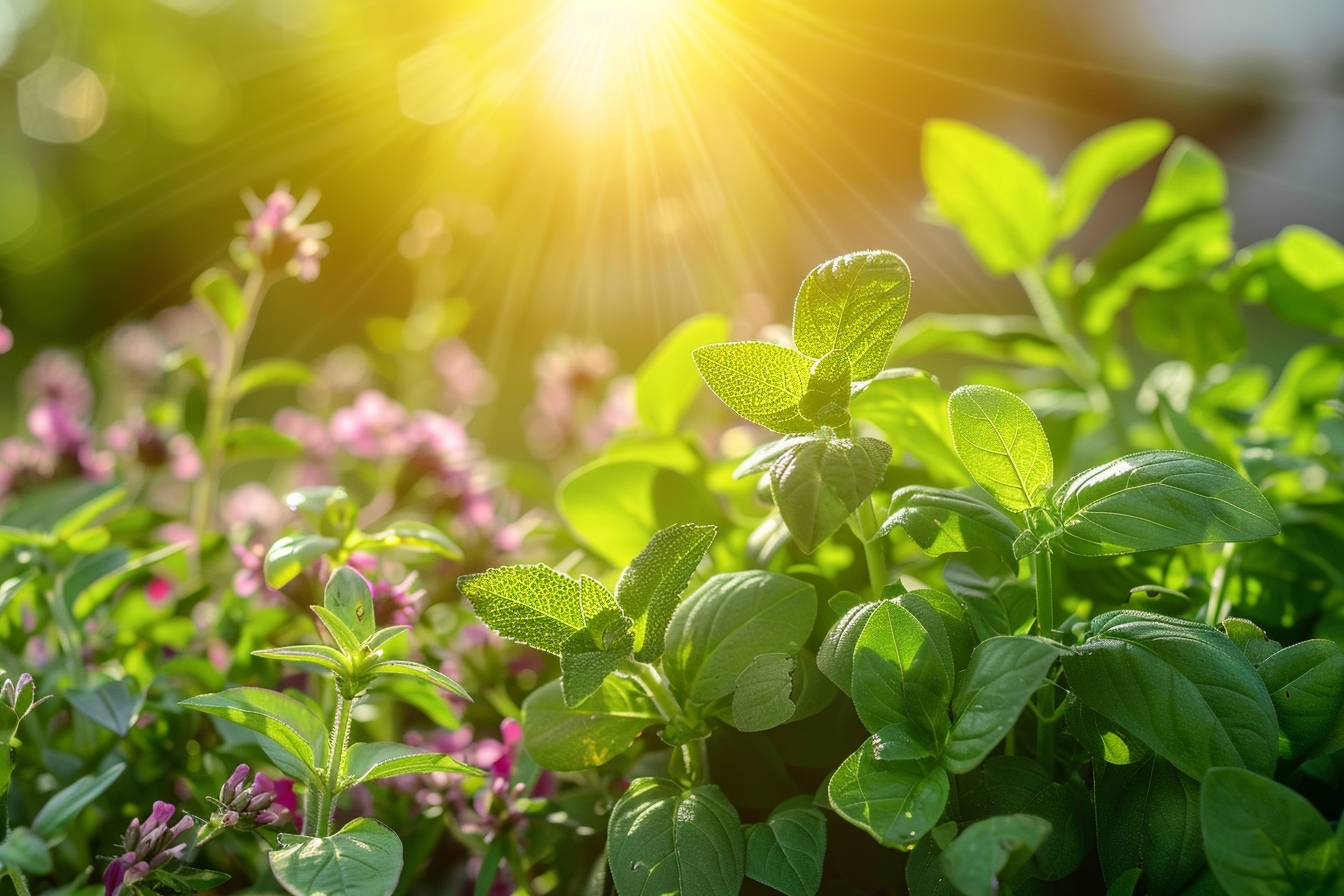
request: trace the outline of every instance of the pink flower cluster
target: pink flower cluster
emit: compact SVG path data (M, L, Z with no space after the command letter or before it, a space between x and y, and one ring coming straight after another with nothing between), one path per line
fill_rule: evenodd
M249 189L242 196L252 218L238 225L240 236L234 252L241 266L249 270L260 264L265 271L282 271L304 283L316 280L320 270L320 261L329 251L324 240L332 233L329 223L303 223L319 200L319 193L313 189L297 200L283 182L264 201Z
M100 481L111 473L113 462L111 457L94 446L87 420L93 409L94 392L84 367L73 355L57 349L48 349L38 355L20 379L22 396L32 403L25 422L36 441L30 442L16 436L0 441L0 495L14 493L44 481L70 475L80 475Z
M526 436L530 449L539 457L552 458L573 450L588 452L597 450L617 432L635 422L634 383L630 377L614 377L617 361L615 353L604 345L565 340L539 355L533 363L533 372L537 385L533 402L524 413Z
M125 886L144 880L153 871L172 860L182 860L188 847L188 841L180 838L193 827L194 820L187 814L175 825L169 828L168 823L176 810L172 804L156 801L150 814L143 823L138 819L133 819L123 837L122 853L110 863L104 875L105 896L117 896Z
M223 827L235 827L241 830L277 825L289 819L297 807L292 781L284 779L278 782L261 772L256 774L251 785L246 784L250 769L247 764L240 764L222 786L218 800L219 808L212 819Z

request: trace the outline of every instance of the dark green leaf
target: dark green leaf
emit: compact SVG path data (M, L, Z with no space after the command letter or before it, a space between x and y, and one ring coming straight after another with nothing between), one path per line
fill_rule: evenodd
M1258 671L1269 691L1279 721L1279 758L1286 762L1296 763L1305 759L1330 731L1344 704L1344 655L1333 641L1315 639L1297 643L1272 654L1259 664Z
M996 896L1001 881L1011 879L1048 837L1051 829L1049 822L1032 815L1017 814L996 816L978 821L969 826L943 851L940 860L943 876L967 896Z
M1113 884L1135 866L1143 868L1149 892L1157 896L1179 893L1204 864L1199 819L1199 783L1178 771L1171 763L1150 754L1145 760L1119 767L1098 762L1095 790L1098 851L1106 882Z
M826 817L819 810L806 803L810 798L804 797L799 800L789 800L772 811L766 822L747 826L745 875L790 896L815 896L820 886L827 841Z
M682 896L736 896L744 878L746 848L737 812L716 786L708 785L685 790L671 781L658 778L641 778L634 780L612 809L608 838L609 865L618 892L629 894L646 893L678 893Z
M878 602L859 604L848 609L827 633L818 651L817 664L822 673L846 694L852 694L852 679L855 647L869 619L879 606Z
M99 725L123 737L127 734L138 717L146 696L133 681L128 679L116 679L104 683L93 689L83 690L72 689L65 692L65 697L76 710Z
M1002 560L1006 566L1015 570L1017 565L1012 546L1020 532L1017 526L1001 512L971 495L959 492L923 486L906 486L892 495L887 519L881 525L878 535L883 537L898 525L929 556L935 557L952 552L966 552L977 549L986 551Z
M1092 848L1079 818L1091 812L1091 804L1085 789L1055 782L1037 761L1021 756L994 756L982 765L984 786L996 815L1024 813L1041 818L1051 825L1050 835L1039 847L1024 873L1040 880L1059 880L1071 874L1083 861Z
M793 716L796 707L792 698L795 659L787 653L771 653L757 656L739 676L736 682L732 700L732 720L734 727L743 732L763 731L785 723Z
M1129 765L1140 761L1152 755L1152 751L1142 742L1118 725L1090 708L1075 696L1069 695L1066 713L1067 731L1082 744L1095 759L1115 765Z
M871 739L844 761L831 777L827 790L831 805L843 818L872 835L878 842L893 848L909 849L936 824L943 811L949 792L949 782L945 771L931 763L916 761L881 761L875 758Z
M910 740L922 747L931 755L940 754L949 729L948 707L955 681L955 668L946 634L937 619L921 618L894 599L879 604L866 623L855 645L852 679L852 695L857 712L870 731L877 732L893 725L901 726Z
M280 834L280 847L269 854L271 869L280 885L294 896L315 896L322 893L344 896L390 896L396 888L402 867L402 844L397 835L373 818L356 818L335 834L321 839L291 834Z
M891 448L885 443L873 438L837 439L810 441L796 446L776 461L770 470L770 484L774 501L794 538L804 551L810 553L842 526L879 483L891 457Z

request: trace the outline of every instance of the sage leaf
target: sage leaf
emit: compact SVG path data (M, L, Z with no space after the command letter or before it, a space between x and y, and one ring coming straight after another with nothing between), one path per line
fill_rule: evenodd
M457 581L459 591L466 596L483 622L503 636L553 654L560 654L566 642L577 633L586 630L578 582L542 564L533 564L498 568L459 577Z
M789 348L764 342L735 342L702 346L692 353L695 365L708 386L725 404L744 418L781 434L810 432L816 427L800 413L799 407L808 385L813 363L806 355Z
M970 475L1002 506L1011 512L1019 512L1045 503L1048 490L1053 482L1053 457L1041 424L1026 403L1010 392L990 386L962 386L953 392L947 404L954 448Z
M622 614L614 598L600 582L584 574L580 579L580 606L585 628L567 639L561 650L561 680L566 703L576 705L597 690L609 674L615 671L620 662L630 656L634 642L631 620Z
M294 896L310 896L321 893L340 894L344 896L390 896L396 890L402 867L403 846L397 835L379 821L371 818L356 818L330 837L318 838L283 833L279 835L279 848L269 853L271 869L280 885Z
M710 547L716 532L715 527L690 524L682 524L660 530L623 571L617 584L615 599L622 610L633 622L634 650L635 658L642 662L652 662L662 655L667 626L684 590Z
M810 441L796 446L776 461L770 470L770 484L774 501L796 542L805 552L810 553L840 528L880 482L891 457L891 447L880 440L870 438L836 439Z
M748 825L745 832L746 844L745 876L790 896L815 896L820 886L827 841L827 828L825 815L811 804L811 798L806 796L786 801L774 809L764 823Z
M891 344L905 316L910 296L910 272L904 261L896 254L885 251L867 251L848 254L825 262L812 270L803 281L795 301L793 325L794 344L804 354L818 359L837 349L848 355L854 379L867 379L877 375L885 365Z
M1013 553L1013 543L1021 533L1017 525L1001 512L971 495L960 492L923 486L907 486L892 494L887 517L878 530L878 536L885 536L899 525L927 556L936 557L947 553L983 550L1001 560L1004 565L1016 571L1017 562Z
M1163 759L1151 754L1141 761L1123 766L1097 763L1095 790L1098 853L1106 882L1113 885L1134 867L1143 867L1149 893L1159 896L1181 893L1204 864L1200 819L1200 784Z
M832 808L850 823L866 831L880 843L891 848L910 849L937 823L946 803L949 791L949 781L945 771L933 763L917 761L880 761L874 755L871 739L847 758L832 775L828 787L828 795Z
M553 771L579 771L603 765L627 749L644 728L664 720L650 699L632 680L612 675L588 698L576 706L570 706L564 701L559 682L550 682L531 693L523 703L521 717L524 747L538 764Z
M686 791L670 780L655 778L637 778L612 809L608 838L609 867L618 893L678 893L684 896L736 896L744 878L746 846L737 812L716 785L704 785Z

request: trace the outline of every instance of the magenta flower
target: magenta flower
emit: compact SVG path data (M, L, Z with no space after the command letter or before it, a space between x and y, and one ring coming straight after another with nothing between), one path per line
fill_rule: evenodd
M407 413L405 408L379 391L370 389L360 393L351 406L337 410L331 417L330 432L333 440L342 448L355 456L376 461L391 457L404 457L408 447L406 430Z
M14 339L12 331L6 325L0 324L0 354L4 354L10 351L13 347L14 343Z
M44 398L30 409L26 421L29 430L43 446L60 455L77 455L88 439L88 430L72 413L67 405L56 399Z
M104 874L105 896L117 896L124 886L144 880L153 871L173 860L183 860L189 842L178 839L193 827L195 821L187 814L178 823L170 828L167 824L176 810L172 804L159 801L154 803L152 811L143 823L138 819L133 819L122 838L123 853L112 861Z
M378 581L372 588L372 593L376 623L380 626L414 625L421 612L420 603L426 592L424 588L416 589L418 573L412 572L402 581L395 585L385 580Z
M282 271L304 283L314 281L320 272L320 259L326 256L328 249L324 241L331 233L331 225L325 222L303 223L321 197L317 190L311 190L297 201L282 182L264 201L250 190L244 191L243 198L251 216L250 221L240 222L235 254L243 268L250 270L259 264L267 271Z
M218 808L212 816L212 822L222 827L237 827L240 831L280 824L289 817L288 807L277 803L278 795L276 783L263 773L258 772L251 785L246 784L250 769L246 764L239 764L222 786L216 803Z
M267 486L258 482L248 482L229 492L221 501L220 516L224 529L239 540L250 539L266 541L276 534L292 514Z
M21 390L24 397L35 403L51 402L59 406L73 418L85 418L92 412L94 400L94 392L83 364L70 353L57 349L48 349L40 352L21 376Z

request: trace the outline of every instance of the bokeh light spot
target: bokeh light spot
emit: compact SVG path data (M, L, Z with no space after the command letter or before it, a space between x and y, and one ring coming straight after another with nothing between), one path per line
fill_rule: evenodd
M107 94L97 75L90 69L72 61L53 56L46 63L17 82L20 128L29 137L49 143L74 143L82 141L96 133L103 123L107 109Z
M40 196L36 177L31 167L26 161L12 156L0 154L0 196L4 196L4 202L0 204L0 244L8 243L28 231L37 220Z
M437 43L403 60L398 67L397 84L399 102L402 113L413 120L428 124L439 124L459 117L470 102L475 86L471 62L462 52L447 44Z

